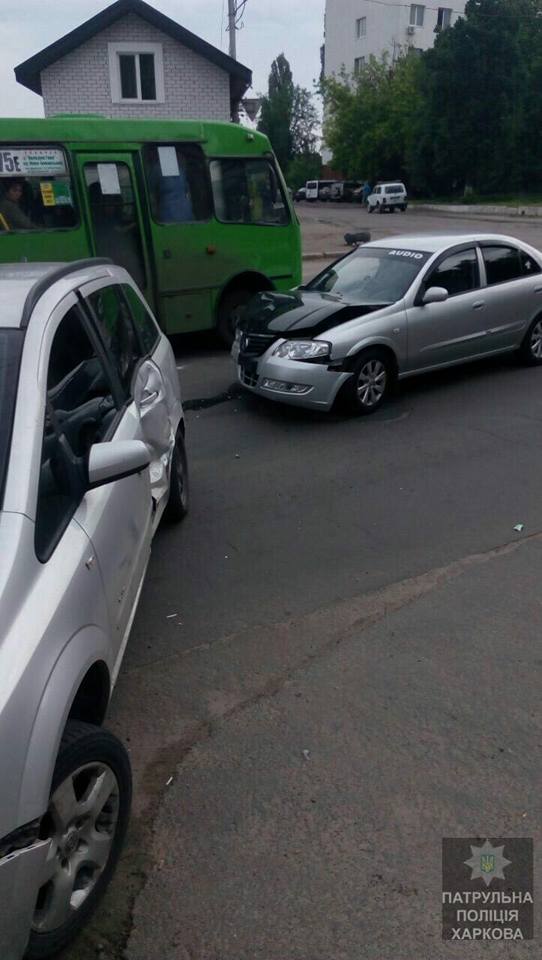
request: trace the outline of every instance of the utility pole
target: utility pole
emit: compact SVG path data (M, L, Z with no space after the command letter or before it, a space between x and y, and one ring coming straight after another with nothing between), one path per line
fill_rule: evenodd
M237 17L236 0L228 0L228 20L229 42L229 56L234 59L236 59L236 21Z

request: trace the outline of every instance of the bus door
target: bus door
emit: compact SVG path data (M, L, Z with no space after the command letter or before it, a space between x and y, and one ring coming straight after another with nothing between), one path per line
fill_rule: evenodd
M215 321L212 311L213 295L227 273L223 261L225 252L217 240L207 162L200 145L194 143L157 143L143 145L143 157L150 213L150 229L157 281L160 319L165 330L170 333L194 331L212 327Z
M132 155L128 153L93 153L77 155L88 213L88 218L94 254L110 258L129 272L149 302L153 304L152 275L143 227L141 204L137 194L135 173Z

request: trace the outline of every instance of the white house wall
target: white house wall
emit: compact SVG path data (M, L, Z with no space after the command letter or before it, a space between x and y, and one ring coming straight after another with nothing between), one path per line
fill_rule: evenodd
M230 85L228 73L132 13L108 27L99 34L43 71L41 75L45 116L60 113L96 113L113 118L160 118L230 120ZM165 103L112 103L107 43L123 41L138 43L161 43L163 51Z

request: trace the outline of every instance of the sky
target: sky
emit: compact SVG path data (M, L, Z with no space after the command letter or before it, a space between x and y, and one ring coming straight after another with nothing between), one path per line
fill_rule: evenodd
M324 0L272 0L247 0L242 29L237 32L237 59L253 71L253 89L246 95L253 96L267 91L267 80L272 60L283 51L291 65L295 82L312 90L313 82L318 78L320 69L320 47L323 40ZM3 44L3 54L0 63L0 116L43 116L41 97L16 83L13 71L16 66L109 5L103 0L0 0L0 33ZM227 22L227 0L153 0L154 7L223 51L228 53L228 34L224 29Z

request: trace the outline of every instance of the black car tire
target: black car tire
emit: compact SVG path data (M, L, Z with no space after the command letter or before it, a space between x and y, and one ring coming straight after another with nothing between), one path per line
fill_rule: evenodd
M378 347L372 347L363 351L358 357L355 364L352 377L345 384L342 395L347 407L352 413L360 415L368 415L377 411L388 397L396 378L396 369L388 352ZM384 374L383 379L374 384L378 391L383 386L380 396L370 402L364 402L360 379L367 369L373 369L376 377Z
M248 302L253 295L254 291L248 288L242 287L236 287L224 294L219 305L217 321L217 329L220 336L224 343L228 348L232 346L235 336L236 327Z
M542 344L542 316L538 316L532 322L523 340L519 352L520 360L527 365L534 366L542 365L542 355L537 357L535 350L535 344L538 343ZM535 332L540 333L540 336L535 336Z
M165 511L165 519L172 523L177 523L183 520L188 511L189 499L189 479L188 464L183 432L179 425L176 436L170 472L170 481L168 501Z
M367 206L367 210L368 214L372 214L374 212L374 208L372 205L368 204Z
M115 822L112 829L112 840L105 865L88 894L81 904L62 925L44 933L32 928L25 956L26 960L46 960L65 948L87 923L104 894L111 879L122 849L129 821L132 791L130 762L127 751L121 742L107 730L79 721L68 721L60 745L53 776L51 795L80 768L95 765L106 768L113 773L118 791L115 801ZM55 836L54 820L51 814L46 814L42 821L43 840L49 835ZM35 919L37 916L41 897L47 897L46 883L40 891L36 907ZM63 868L59 858L59 870Z

